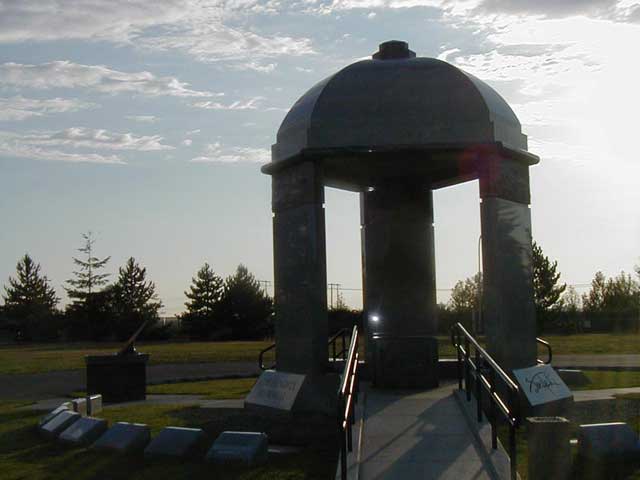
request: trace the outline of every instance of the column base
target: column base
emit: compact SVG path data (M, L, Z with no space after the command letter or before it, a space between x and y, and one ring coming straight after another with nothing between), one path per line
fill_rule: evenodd
M373 380L374 386L384 388L435 388L439 386L438 373L438 343L436 338L427 336L379 336L374 338L374 368Z

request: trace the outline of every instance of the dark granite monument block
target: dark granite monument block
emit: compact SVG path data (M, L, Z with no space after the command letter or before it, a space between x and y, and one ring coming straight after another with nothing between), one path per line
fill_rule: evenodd
M157 456L164 457L187 457L193 450L204 438L204 433L202 429L197 428L165 427L151 442L144 450L144 457L153 457Z
M87 395L101 394L105 403L113 403L146 399L146 366L150 355L136 353L124 355L115 354L111 355L91 355L85 357L87 373Z
M55 438L75 422L82 418L79 413L66 410L58 414L49 421L40 427L40 432L46 437L51 438Z

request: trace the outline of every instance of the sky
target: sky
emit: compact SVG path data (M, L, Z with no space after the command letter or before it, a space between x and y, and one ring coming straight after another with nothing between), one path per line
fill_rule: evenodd
M169 316L183 309L185 291L198 268L208 261L219 275L228 276L242 262L261 280L273 281L270 178L260 173L260 166L268 161L277 130L289 107L314 84L354 61L371 56L383 40L405 40L419 56L440 58L486 81L510 103L529 138L529 150L542 158L531 170L533 236L552 259L557 259L563 280L584 291L598 269L611 276L640 264L640 161L637 144L640 97L637 81L640 70L640 2L623 0L473 0L458 2L443 0L228 0L0 0L0 286L14 273L18 258L27 252L39 263L65 304L64 281L71 277L83 232L94 231L96 255L111 257L106 270L113 278L130 255L146 267ZM478 268L479 205L477 181L434 192L438 298L444 302L455 282L474 274ZM341 284L345 302L357 308L361 303L359 208L357 194L326 189L328 281Z

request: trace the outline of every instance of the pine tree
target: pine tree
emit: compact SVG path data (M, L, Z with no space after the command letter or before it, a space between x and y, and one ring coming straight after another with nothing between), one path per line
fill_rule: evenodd
M46 276L41 275L41 266L35 263L29 255L25 254L19 261L16 267L16 278L9 277L9 286L4 287L5 293L3 297L5 304L4 312L9 319L15 322L15 326L18 330L18 335L24 339L30 339L43 335L48 328L47 322L51 322L54 315L56 306L59 300L49 282Z
M69 323L69 335L74 339L90 339L97 340L110 335L112 316L112 291L107 285L107 279L110 274L98 272L106 266L111 257L100 259L94 256L94 246L95 240L92 233L81 234L85 244L77 250L83 254L83 259L73 258L74 264L80 268L73 272L75 278L65 281L69 286L65 288L68 296L73 302L67 306L66 312Z
M105 273L98 273L99 270L105 267L110 258L109 256L102 259L95 257L93 251L93 246L95 242L92 231L82 235L85 244L77 250L85 255L84 259L73 258L74 264L78 266L79 270L72 272L76 278L68 280L66 283L71 286L65 289L69 298L73 299L75 303L86 304L88 299L102 287L106 285L109 274Z
M140 266L131 256L124 266L119 268L119 276L113 287L113 297L114 323L113 328L118 338L123 339L129 337L145 320L151 320L153 324L159 319L158 313L163 304L156 295L154 282L146 280L146 268ZM149 329L153 325L149 325L145 328Z
M264 292L259 283L244 265L240 264L237 268L236 273L225 280L224 294L221 303L225 320L231 328L233 338L240 339L249 339L262 338L271 333L273 305L272 299Z
M184 292L189 301L184 304L187 310L181 317L182 324L185 331L193 338L207 338L217 329L222 327L221 307L220 303L224 292L224 281L218 276L215 273L208 263L205 263L203 267L199 269L192 281L189 291Z
M563 293L566 289L566 284L558 284L561 273L557 271L558 261L551 262L549 258L545 256L540 246L535 241L533 244L533 274L534 300L538 314L543 314L548 311L559 305L559 301Z

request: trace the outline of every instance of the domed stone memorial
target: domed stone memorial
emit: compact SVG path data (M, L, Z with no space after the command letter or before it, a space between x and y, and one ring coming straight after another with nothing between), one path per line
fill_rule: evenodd
M371 59L355 62L316 84L293 105L279 128L270 163L262 167L263 172L272 176L272 197L275 277L276 371L307 376L299 395L317 395L327 382L327 316L324 187L329 186L352 191L360 194L366 360L373 372L375 384L384 387L430 387L438 384L438 367L433 203L432 190L479 179L484 275L484 315L489 353L508 371L536 364L535 320L531 265L531 238L529 168L540 160L527 151L527 139L514 112L500 95L481 80L443 61L417 57L404 41L385 41Z

